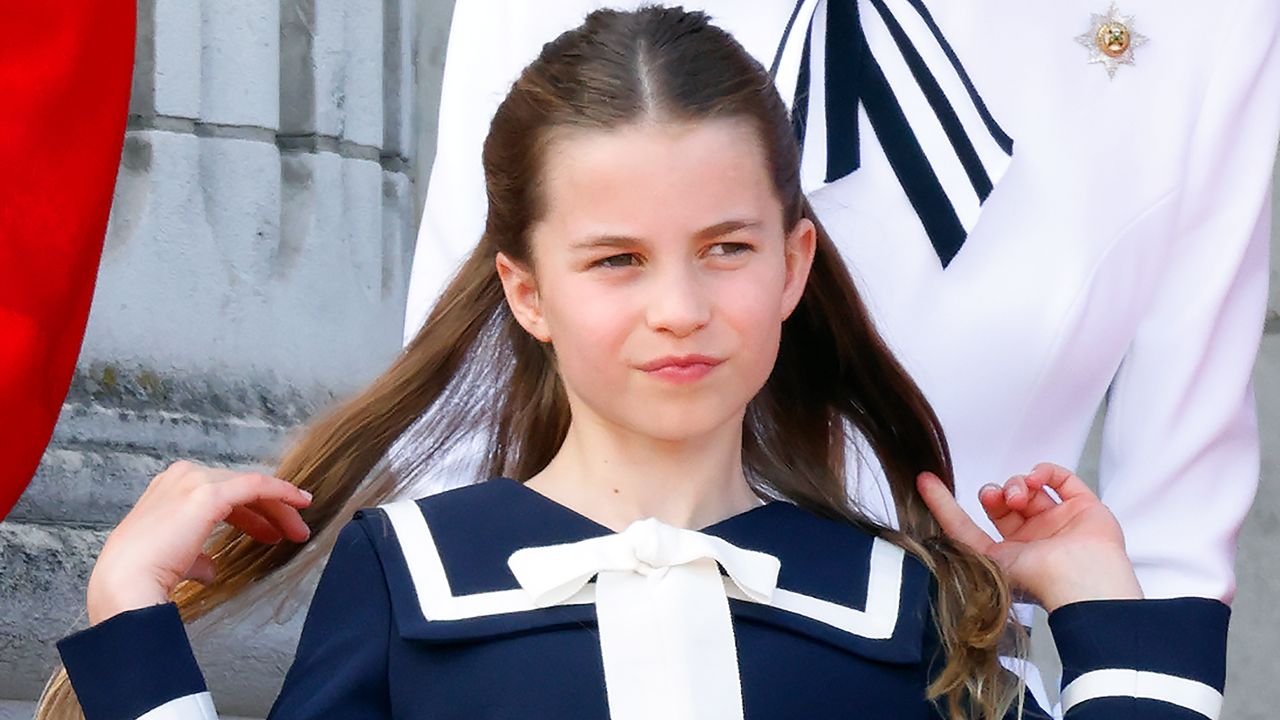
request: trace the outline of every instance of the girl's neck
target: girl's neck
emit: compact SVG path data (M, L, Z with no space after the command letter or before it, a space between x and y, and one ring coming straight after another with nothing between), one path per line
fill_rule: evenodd
M652 517L674 526L697 530L761 504L746 482L741 462L742 442L741 421L730 423L704 436L673 442L642 437L602 423L580 422L575 416L562 447L547 467L526 482L527 486L609 528L620 531L633 522Z

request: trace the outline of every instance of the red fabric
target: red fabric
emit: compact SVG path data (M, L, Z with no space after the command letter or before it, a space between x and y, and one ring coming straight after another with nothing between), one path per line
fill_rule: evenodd
M78 357L95 282L125 130L133 62L136 13L135 0L58 0L51 2L8 2L0 13L0 449L0 520L7 514L32 477L50 437Z

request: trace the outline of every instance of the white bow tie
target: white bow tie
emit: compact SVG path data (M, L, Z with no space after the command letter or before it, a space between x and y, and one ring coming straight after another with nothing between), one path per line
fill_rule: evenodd
M518 582L539 608L555 605L577 594L596 576L596 607L611 720L694 720L742 720L741 691L733 629L721 566L733 584L752 600L768 604L776 587L780 562L769 554L738 548L725 540L699 532L672 527L652 518L635 522L623 532L568 544L521 549L507 561Z

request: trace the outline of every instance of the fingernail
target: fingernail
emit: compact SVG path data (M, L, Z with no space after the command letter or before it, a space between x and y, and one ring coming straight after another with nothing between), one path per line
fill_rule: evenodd
M313 494L303 489L299 489L299 492L310 502L313 498Z

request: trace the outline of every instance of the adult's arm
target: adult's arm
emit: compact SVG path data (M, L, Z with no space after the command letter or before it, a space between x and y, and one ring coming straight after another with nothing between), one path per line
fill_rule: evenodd
M1204 60L1214 64L1204 89L1179 198L1177 228L1164 247L1152 249L1154 262L1166 263L1165 273L1109 391L1100 470L1101 496L1123 525L1130 555L1147 597L1203 596L1230 602L1236 587L1233 570L1238 532L1254 498L1259 475L1259 441L1251 377L1262 334L1267 297L1271 175L1280 131L1280 5L1270 0L1231 2L1204 47L1215 48Z

